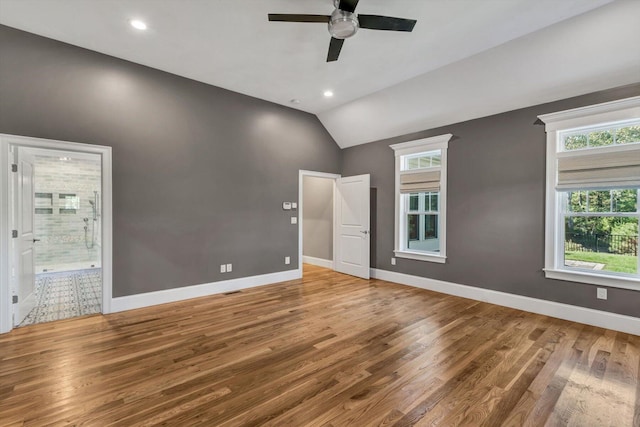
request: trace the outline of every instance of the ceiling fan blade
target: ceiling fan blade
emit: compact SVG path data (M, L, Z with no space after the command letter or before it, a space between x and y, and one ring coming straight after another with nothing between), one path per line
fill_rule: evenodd
M340 2L338 8L344 11L350 12L352 13L354 12L359 0L340 0Z
M332 36L331 40L328 53L326 62L330 62L337 61L338 58L342 47L344 42L344 39L340 39L334 38Z
M358 19L360 28L379 30L398 31L411 32L413 29L417 21L412 19L408 19L391 17L374 15L367 15L359 14Z
M325 15L320 15L298 14L268 14L268 21L289 22L294 22L317 23L328 23L331 16Z

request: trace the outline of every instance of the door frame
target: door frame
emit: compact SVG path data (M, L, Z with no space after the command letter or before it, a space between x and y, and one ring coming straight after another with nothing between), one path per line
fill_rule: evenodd
M112 151L111 147L89 144L5 134L0 134L0 333L5 333L13 330L13 307L11 295L11 262L14 250L11 232L14 221L13 191L11 165L13 161L12 148L17 146L21 147L93 154L101 155L102 177L102 265L102 314L111 313L112 285L113 280L112 271L112 245L113 241L112 230Z
M329 173L305 170L299 170L298 204L298 272L300 279L303 274L303 199L303 180L305 176L329 179L333 181L332 199L333 201L333 231L331 236L333 249L332 265L332 269L335 270L335 237L336 215L336 206L335 202L336 192L336 183L337 179L342 178L340 174Z

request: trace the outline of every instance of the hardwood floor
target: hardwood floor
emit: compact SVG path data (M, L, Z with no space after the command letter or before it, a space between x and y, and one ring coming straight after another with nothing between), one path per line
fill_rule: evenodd
M507 426L561 425L622 427L640 425L640 394L639 387L640 337L376 280L362 280L317 267L305 266L305 279L105 316L100 315L24 327L0 336L0 426L84 425L89 426L197 425L216 426L366 426L370 425Z

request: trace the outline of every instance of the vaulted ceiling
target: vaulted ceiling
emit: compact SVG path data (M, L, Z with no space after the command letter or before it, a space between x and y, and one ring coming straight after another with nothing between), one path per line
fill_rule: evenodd
M325 63L330 38L326 24L268 22L267 13L330 14L333 9L333 0L1 0L0 23L231 90L316 114L341 148L576 95L640 81L640 0L417 0L361 0L355 12L418 19L413 33L362 30L346 41L338 62ZM131 19L141 19L149 25L145 32L130 27ZM322 93L331 89L335 95L328 99Z

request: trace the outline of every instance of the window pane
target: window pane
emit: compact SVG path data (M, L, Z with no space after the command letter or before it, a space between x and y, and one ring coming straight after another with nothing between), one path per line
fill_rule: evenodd
M588 203L588 212L611 212L611 191L607 190L601 191L592 191L587 191Z
M407 231L407 235L409 242L408 247L411 247L410 242L418 239L419 234L419 215L410 214L412 215L408 215L407 227L408 227Z
M613 208L613 212L623 212L628 213L637 211L637 197L638 191L635 189L629 189L625 190L612 190Z
M407 248L411 250L430 252L439 252L440 245L438 235L438 214L426 214L424 215L409 215L408 226L409 227L408 232L409 240L407 243ZM414 229L418 234L413 234Z
M637 212L638 189L617 189L615 190L601 190L577 191L567 192L567 199L566 211L570 213L593 212L632 213ZM587 207L587 199L588 201L588 210Z
M572 135L566 137L564 142L564 146L565 150L573 150L578 149L587 148L587 135Z
M568 212L586 212L587 198L587 191L575 191L568 193L567 200L568 204L567 209Z
M405 170L409 170L423 168L427 168L436 166L440 166L441 160L441 154L439 150L412 155L404 157Z
M638 254L638 218L605 216L599 217L578 217L566 216L565 221L565 233L564 262L565 266L590 270L637 274Z
M424 215L425 223L424 239L430 239L437 238L437 215Z
M567 151L588 148L595 148L621 144L636 143L640 143L640 124L634 124L634 125L616 128L615 126L592 131L585 131L579 134L569 133L563 136L563 142L564 150Z
M623 144L636 142L640 142L640 126L631 126L622 128L616 130L616 144Z
M604 131L598 131L589 133L588 138L588 147L599 147L604 146L613 145L613 133L609 129Z
M437 212L438 210L438 201L439 193L431 193L431 197L430 202L431 200L430 209L432 211Z
M418 211L419 207L419 194L415 193L414 194L410 194L409 199L409 210L412 211Z

